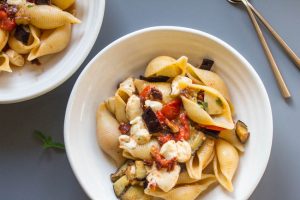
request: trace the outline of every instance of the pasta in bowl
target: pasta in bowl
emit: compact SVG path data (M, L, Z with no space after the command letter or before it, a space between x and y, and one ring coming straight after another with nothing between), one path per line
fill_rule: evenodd
M0 103L13 103L30 99L43 94L53 89L63 82L74 73L86 57L95 41L99 32L102 22L104 11L105 0L89 0L88 4L82 0L68 0L64 1L48 0L2 0L0 3Z
M180 194L184 196L189 192L190 198L211 199L248 199L262 176L268 161L272 140L272 118L269 101L262 83L249 63L231 47L222 41L204 32L180 27L150 27L127 35L114 42L100 52L88 65L77 80L69 100L65 118L65 143L68 157L72 168L79 182L91 199L117 199L112 185L120 185L117 190L122 198L129 198L138 195L148 198L152 198L151 194L157 198L167 198L175 194ZM149 132L156 131L160 126L155 125L148 128L144 122L143 115L156 117L156 112L174 100L173 105L180 105L179 117L183 112L182 120L187 119L190 126L190 139L178 140L170 138L170 142L163 147L158 139L159 134ZM192 94L203 89L206 94L205 100L213 103L207 111L206 119L201 123L192 120L192 116L188 116L182 100L184 96L192 106L196 101ZM155 92L149 97L158 96L160 100L146 99L144 104L139 100L141 92L148 87L159 88L159 92ZM153 164L160 160L163 167L168 165L160 154L167 157L172 148L177 165L170 163L170 168L152 168ZM245 145L241 142L246 140L245 133L238 136L235 131L236 127L244 128L243 122L248 125L251 135ZM232 163L231 170L225 172L223 163L228 162L227 158L222 157L223 152L230 154L236 162ZM142 186L140 182L146 182L145 173L149 180L157 183L156 192ZM204 57L214 61L212 70L205 69L202 65ZM124 123L122 130L128 129L128 122L131 126L128 134L121 137L122 144L120 149L120 122ZM174 127L171 122L163 126L171 126L174 133L181 125L180 118L176 117ZM217 135L206 130L213 126L219 126L225 129ZM106 132L106 140L102 140L96 135L103 127ZM132 109L142 105L159 108L158 110ZM131 131L137 131L143 123L145 128L140 133L142 138L137 134L131 135ZM128 148L139 138L135 150ZM207 108L206 104L200 101L197 106ZM224 108L221 113L217 106L223 103ZM186 153L178 154L177 148L183 149ZM156 65L150 70L146 70L148 65ZM121 175L127 170L128 178ZM169 57L162 61L161 55ZM189 162L184 162L190 154ZM160 178L159 170L165 179ZM203 158L200 165L198 157ZM176 90L176 81L180 90ZM101 150L99 144L107 150ZM194 127L199 123L201 127ZM192 150L189 154L189 145Z
M244 152L244 146L250 135L247 125L240 120L235 123L233 119L234 105L229 105L230 99L229 95L225 98L222 94L228 94L228 90L226 84L219 75L211 70L214 61L205 58L202 64L197 68L188 63L188 58L184 56L177 59L167 56L160 56L153 59L146 68L145 73L138 78L129 77L125 81L121 82L114 96L101 103L97 111L97 136L100 147L115 161L116 165L120 167L111 177L115 194L119 198L124 200L147 199L158 197L168 200L181 199L191 200L195 199L211 185L217 182L231 193L234 189L232 180L239 164L239 151ZM202 77L211 76L209 84L202 82Z

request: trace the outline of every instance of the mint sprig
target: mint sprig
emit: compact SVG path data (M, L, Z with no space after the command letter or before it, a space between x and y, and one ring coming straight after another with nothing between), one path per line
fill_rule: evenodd
M34 132L34 136L42 142L42 145L44 149L56 149L65 150L65 145L61 143L57 142L54 142L51 136L47 136L40 131L36 130Z

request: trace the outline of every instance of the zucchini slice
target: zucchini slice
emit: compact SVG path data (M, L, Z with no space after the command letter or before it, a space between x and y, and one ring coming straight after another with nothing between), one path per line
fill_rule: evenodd
M120 199L123 200L149 200L152 198L144 193L144 189L142 187L136 186L131 186L121 197Z
M140 180L142 180L146 178L147 174L146 169L144 165L143 161L135 161L136 170L136 174L135 174L137 179Z
M241 143L245 144L247 141L250 135L250 131L249 133L247 125L243 122L239 120L238 120L236 124L236 127L235 132Z
M128 161L124 163L115 173L110 175L111 181L114 182L118 180L118 179L124 175L129 165L130 162L131 164L131 161Z
M191 136L189 141L188 141L190 145L192 150L192 154L196 152L199 149L203 142L206 138L204 133L200 131L196 131L195 129L195 131Z
M113 183L113 187L115 194L118 198L121 197L122 193L123 195L125 191L126 192L127 189L130 184L130 183L126 175L123 176L115 182Z

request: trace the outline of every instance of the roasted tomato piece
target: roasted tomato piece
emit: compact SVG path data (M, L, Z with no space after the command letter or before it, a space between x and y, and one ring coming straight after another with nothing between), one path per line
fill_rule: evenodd
M165 159L160 153L158 148L154 147L151 150L151 155L156 164L156 166L158 170L162 168L166 168L168 171L172 171L174 168L177 162L176 163L176 158L174 158L170 160Z
M164 106L163 107L161 111L163 115L167 118L171 120L175 119L179 116L180 112L181 101L180 99L176 99L168 103Z

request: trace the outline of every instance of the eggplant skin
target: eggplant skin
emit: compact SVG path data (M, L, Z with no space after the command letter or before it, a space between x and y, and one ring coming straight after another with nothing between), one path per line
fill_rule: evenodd
M148 108L147 107L142 115L142 117L150 133L156 133L162 131L163 129L156 115L153 110L149 107Z
M166 76L160 76L150 77L146 77L141 75L139 78L142 80L149 82L167 82L170 78Z
M150 200L151 198L150 196L145 194L143 188L138 186L132 186L122 195L121 196L120 200Z
M206 70L210 71L214 64L214 61L209 59L205 59L207 58L203 59L203 61L200 67L200 69Z
M126 175L123 176L114 183L113 184L113 188L116 196L119 198L124 194L129 187L130 185L130 183Z
M125 173L129 165L129 161L125 162L115 173L111 174L111 175L110 177L112 182L116 182L118 179L124 175L125 175Z
M235 132L237 136L241 143L245 144L247 142L250 135L250 131L249 133L247 125L243 122L239 120L238 120L236 124Z

